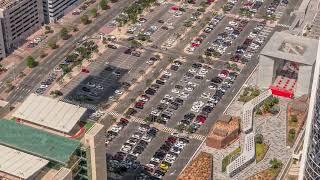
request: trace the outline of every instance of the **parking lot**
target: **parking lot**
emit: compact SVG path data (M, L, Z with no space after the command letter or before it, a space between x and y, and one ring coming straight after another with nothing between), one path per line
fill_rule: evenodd
M272 0L259 1L252 3L229 0L219 1L209 11L201 12L200 1L195 1L196 5L167 3L152 7L148 13L138 18L138 22L130 26L125 34L130 39L117 39L108 41L107 45L108 49L91 64L88 68L89 73L82 73L71 81L63 90L63 100L90 108L99 112L104 104L117 103L113 110L119 116L113 116L118 120L106 131L106 149L108 160L108 175L110 179L132 178L137 179L151 176L155 179L176 179L180 172L190 159L202 142L203 138L208 134L213 124L223 112L256 66L258 52L276 28L268 26L265 22L250 19L246 16L239 18L232 15L237 14L245 8L256 17L260 18L270 12L277 13L277 3ZM131 118L124 118L123 114L129 108L134 109L134 113ZM193 23L192 28L187 28L189 21ZM223 8L225 12L215 12ZM125 98L117 99L125 93ZM140 45L133 45L136 40ZM113 117L107 116L108 122ZM134 88L128 91L133 84Z

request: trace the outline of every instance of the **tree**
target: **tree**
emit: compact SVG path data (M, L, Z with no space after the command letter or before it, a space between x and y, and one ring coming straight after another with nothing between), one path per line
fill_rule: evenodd
M298 121L297 116L298 115L291 115L290 117L290 121L293 122L297 122Z
M55 40L51 39L48 41L48 45L51 49L55 49L58 48L58 45L57 45Z
M64 40L70 39L68 38L70 37L68 29L65 27L63 27L60 31L60 37Z
M82 15L80 18L81 23L85 25L89 24L90 22L89 17L86 15Z
M99 6L100 6L102 10L106 10L110 8L108 4L108 0L102 0L99 2Z
M62 92L58 90L53 90L55 91L51 91L50 94L51 95L57 97L57 96L61 96L64 94Z
M92 17L96 18L98 16L97 9L96 8L92 8L91 10L90 8L90 13Z
M36 62L35 59L31 56L29 55L26 59L26 63L29 68L33 68L37 66L38 64L37 60Z
M275 158L273 159L271 159L269 163L270 163L272 169L277 169L281 167L282 166L282 162L279 160Z
M261 134L257 134L255 137L255 142L258 144L262 144L263 142L263 135Z

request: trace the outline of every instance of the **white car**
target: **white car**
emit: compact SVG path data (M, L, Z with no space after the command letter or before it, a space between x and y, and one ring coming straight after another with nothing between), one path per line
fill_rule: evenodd
M151 142L152 141L152 137L148 135L144 135L142 138L142 140L146 141L147 142Z
M168 71L164 71L163 74L169 76L173 75L172 74L172 73Z
M112 131L118 133L121 131L122 127L123 126L119 126L115 125L111 127L110 131Z
M200 111L200 107L198 106L192 106L191 111L195 112L199 112Z
M40 88L44 89L48 87L48 85L40 85Z
M180 91L177 89L175 88L170 91L173 93L179 94Z
M121 90L117 90L116 89L115 94L120 95L124 94L123 93L123 91Z
M128 153L130 152L133 146L128 144L124 145L123 145L120 150L121 152Z
M163 97L168 99L170 100L173 100L174 98L168 94L167 94Z
M160 163L161 160L158 158L156 158L152 157L151 160L152 161L159 163Z
M205 93L202 93L201 97L203 98L207 98L206 99L210 97L212 95L208 92L203 92Z
M182 91L181 93L180 91L179 97L183 98L184 99L188 98L189 94L189 93Z

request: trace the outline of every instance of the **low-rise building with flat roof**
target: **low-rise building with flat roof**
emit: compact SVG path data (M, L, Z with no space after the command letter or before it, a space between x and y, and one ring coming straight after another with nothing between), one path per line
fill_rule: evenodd
M17 109L12 116L21 120L43 127L55 130L61 132L66 133L70 133L70 132L85 113L87 109L82 107L71 104L48 97L34 94L31 94Z

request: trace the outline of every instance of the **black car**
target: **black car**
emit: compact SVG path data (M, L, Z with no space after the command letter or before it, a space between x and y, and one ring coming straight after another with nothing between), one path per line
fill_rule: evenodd
M156 83L160 85L164 85L165 83L165 82L160 80L156 80Z
M192 64L192 67L195 68L201 68L202 66L203 65L199 63L196 63Z
M213 109L213 107L208 106L204 106L206 107L203 107L202 111L204 111L208 113L211 113Z
M125 159L126 155L125 153L121 152L117 152L112 158L113 160L122 161Z
M161 29L166 30L170 29L166 26L162 26Z
M164 23L164 21L162 20L158 20L158 23Z
M219 77L216 77L212 79L211 82L217 83L218 84L222 83L223 79Z
M83 87L82 90L86 92L90 92L91 91L90 88L86 87Z
M191 113L186 114L184 115L184 119L189 120L191 120L195 118L195 114Z
M156 92L156 90L151 88L148 88L145 92L145 94L152 95L154 95Z
M117 49L117 46L113 44L108 44L107 47L113 49Z
M141 56L141 53L137 51L132 51L131 54L132 56L139 57Z
M126 54L131 54L131 52L135 49L132 48L130 48L126 50L123 52Z
M159 130L156 128L154 127L152 127L147 131L147 135L154 136L154 138Z
M181 98L176 98L175 101L177 103L180 105L182 105L184 101L185 100L179 99Z
M174 71L178 71L179 67L175 65L171 65L170 69Z

